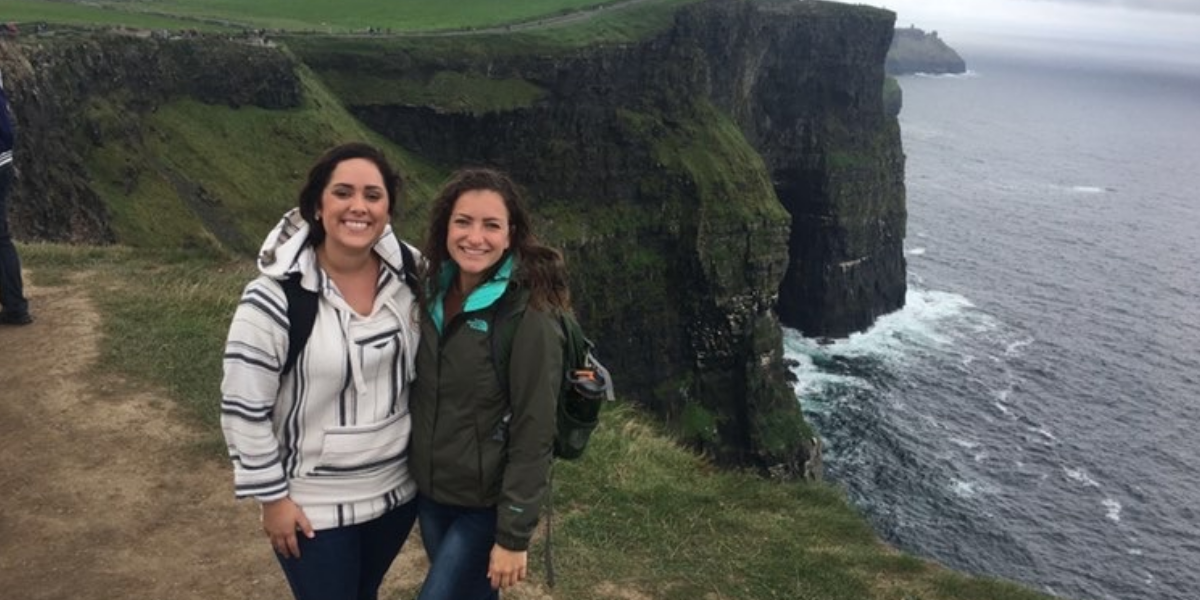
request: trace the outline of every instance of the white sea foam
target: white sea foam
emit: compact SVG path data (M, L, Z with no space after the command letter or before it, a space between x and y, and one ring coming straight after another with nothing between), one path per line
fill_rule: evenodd
M879 318L869 330L833 341L805 338L797 331L784 327L784 343L785 357L795 362L791 369L797 380L792 389L798 398L810 400L838 387L851 387L866 390L874 389L868 380L843 373L831 373L821 366L843 359L867 358L901 364L914 355L913 347L931 347L940 348L952 345L958 337L968 331L982 332L996 329L996 322L985 314L971 310L974 304L959 294L928 290L909 284L903 309ZM819 412L832 408L810 401L805 403L805 411Z
M1121 503L1111 498L1105 498L1102 503L1106 510L1106 518L1116 523L1121 522L1121 515L1122 507Z
M951 483L951 492L957 496L963 498L971 498L977 496L977 486L975 483L958 479L953 479Z
M1068 468L1064 467L1063 470L1068 478L1078 483L1091 487L1099 487L1099 484L1082 468Z
M1003 416L1012 416L1011 408L1008 402L1008 399L1012 390L1011 388L1006 388L1001 390L993 390L991 394L993 398L992 406L998 410Z
M1056 436L1048 429L1044 426L1039 426L1037 427L1027 427L1027 430L1037 434L1048 440L1057 441Z
M1126 551L1127 554L1135 556L1142 556L1145 552L1139 548L1128 548Z
M832 386L847 386L870 390L870 384L864 379L832 373L823 372L814 362L814 356L822 356L823 353L818 345L814 343L810 345L804 343L809 341L790 330L785 329L785 349L786 357L798 363L790 368L797 379L793 386L793 391L798 398L806 398L814 394L819 394ZM822 406L817 403L809 403L805 405L806 410L821 410ZM789 334L794 334L794 339L788 340ZM789 346L796 347L796 351L789 350Z
M933 73L919 72L911 74L916 77L926 78L947 79L966 79L980 77L979 73L971 69L967 69L964 73Z
M1028 346L1034 342L1034 338L1028 338L1016 341L1015 341L1008 344L1005 349L1005 356L1017 356L1024 347Z
M950 437L949 440L956 445L966 449L974 449L981 445L977 442L956 437Z
M953 334L962 329L964 318L972 326L987 330L996 329L996 323L987 315L971 310L974 306L968 299L958 294L922 289L909 285L904 308L879 318L868 331L852 334L846 338L823 343L817 340L805 338L796 331L784 328L785 355L789 358L801 361L801 355L823 354L848 357L869 357L903 360L913 345L943 347L954 343Z

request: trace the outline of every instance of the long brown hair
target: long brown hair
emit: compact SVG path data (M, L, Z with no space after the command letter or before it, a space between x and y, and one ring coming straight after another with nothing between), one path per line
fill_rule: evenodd
M531 228L529 214L524 205L519 188L508 176L498 170L487 168L465 168L455 172L442 188L435 200L431 212L431 218L425 242L424 255L427 260L427 269L423 276L427 297L430 291L438 289L440 272L444 264L451 260L446 241L451 214L459 198L465 193L473 191L491 191L501 195L508 213L510 244L508 252L516 255L516 271L513 278L516 283L530 290L530 306L540 310L551 308L567 311L570 307L570 295L565 260L558 250L541 244ZM492 277L503 263L503 258L484 274L484 282Z

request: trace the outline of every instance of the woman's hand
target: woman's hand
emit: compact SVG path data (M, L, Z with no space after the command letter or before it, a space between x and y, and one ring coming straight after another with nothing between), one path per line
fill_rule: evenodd
M527 561L528 555L527 551L517 551L509 550L497 544L493 546L490 557L488 573L492 588L502 590L509 588L524 580L527 575Z
M262 503L262 510L261 519L263 528L276 552L286 558L291 557L299 558L300 554L296 533L298 529L308 538L313 538L315 534L309 521L301 508L287 497L283 499Z

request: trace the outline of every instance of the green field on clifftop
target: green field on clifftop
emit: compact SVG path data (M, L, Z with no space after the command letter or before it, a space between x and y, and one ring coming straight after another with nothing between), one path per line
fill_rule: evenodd
M203 24L334 34L370 31L378 33L421 32L441 30L466 30L522 24L533 26L553 24L557 18L573 22L583 16L600 16L606 12L624 9L622 5L678 4L680 0L524 0L520 1L464 0L437 2L426 0L257 0L157 0L74 2L43 0L15 0L0 13L0 19L65 23L124 24L136 27L157 28L196 27Z
M108 27L124 27L142 29L194 29L208 31L223 31L229 28L212 23L193 21L182 21L176 17L108 9L92 3L84 4L46 0L7 0L0 8L0 22L31 23L44 23L77 26Z

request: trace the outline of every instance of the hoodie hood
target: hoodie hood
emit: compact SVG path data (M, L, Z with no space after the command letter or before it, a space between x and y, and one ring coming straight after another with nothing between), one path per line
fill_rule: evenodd
M314 292L319 290L319 277L315 249L307 243L311 226L302 218L298 207L289 210L267 236L258 254L257 265L262 274L277 280L286 279L292 272L301 272L301 286ZM372 248L384 264L398 275L402 273L403 261L399 243L389 223Z

